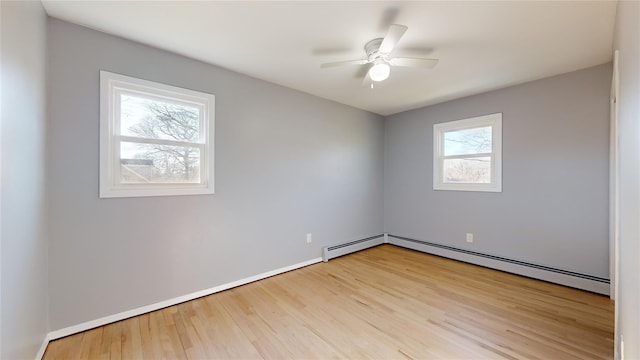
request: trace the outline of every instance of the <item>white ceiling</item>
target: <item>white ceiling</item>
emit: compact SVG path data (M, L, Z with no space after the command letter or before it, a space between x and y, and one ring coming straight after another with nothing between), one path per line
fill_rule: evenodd
M387 115L448 100L601 64L611 60L616 2L558 1L387 2L361 1L344 2L332 1L255 1L59 1L43 0L44 7L51 16L180 54L274 83L383 115ZM358 78L359 66L320 69L320 63L365 58L363 45L371 39L384 36L391 22L405 25L409 27L393 54L398 56L439 58L440 62L433 70L393 67L390 78L372 89L362 86L362 77Z

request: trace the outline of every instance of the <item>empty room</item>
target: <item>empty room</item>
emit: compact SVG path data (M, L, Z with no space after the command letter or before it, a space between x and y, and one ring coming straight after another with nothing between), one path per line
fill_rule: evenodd
M640 1L8 1L0 0L0 359L640 359Z

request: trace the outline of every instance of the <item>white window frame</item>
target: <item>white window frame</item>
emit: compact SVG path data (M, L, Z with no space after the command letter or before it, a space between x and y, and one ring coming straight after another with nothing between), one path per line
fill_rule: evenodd
M493 114L459 120L442 123L434 124L433 129L433 190L439 190L470 191L491 192L502 192L502 112ZM468 183L445 183L443 178L444 176L444 159L468 158L470 157L491 157L491 183L484 184ZM482 153L444 156L444 134L448 132L483 127L491 126L492 132L492 148L490 153Z
M215 99L214 95L122 75L105 71L100 71L100 198L129 197L164 196L214 194L214 149ZM183 103L200 109L200 140L196 143L147 138L140 138L120 135L120 96L124 93L141 97L164 98L172 102ZM122 141L130 142L185 146L192 146L200 149L200 183L165 183L133 184L120 182L120 145Z

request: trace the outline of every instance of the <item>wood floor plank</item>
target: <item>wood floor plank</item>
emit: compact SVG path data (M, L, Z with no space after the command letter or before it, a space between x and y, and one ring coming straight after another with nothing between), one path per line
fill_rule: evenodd
M143 358L143 346L140 328L140 317L134 317L122 321L121 344L121 359L139 359Z
M201 358L210 358L210 354L207 353L204 346L206 339L200 338L196 332L190 319L194 316L194 312L190 309L194 302L188 302L176 307L177 311L173 312L172 315L176 330L179 336L183 347L188 358L194 359Z
M43 359L158 359L162 358L207 359L329 359L333 358L438 359L613 359L613 302L604 296L459 262L389 245L377 247L273 277L51 342Z
M110 324L104 326L102 336L100 347L100 360L108 360L112 359L117 360L121 359L121 322L118 322Z
M150 317L152 313L148 313L139 316L139 326L142 343L143 359L158 359L163 357L162 351L159 342L160 339L156 336L152 336L152 327L150 321ZM154 333L158 331L156 330Z
M104 330L104 327L99 327L87 331L84 333L80 347L79 359L97 359L99 356L102 334Z

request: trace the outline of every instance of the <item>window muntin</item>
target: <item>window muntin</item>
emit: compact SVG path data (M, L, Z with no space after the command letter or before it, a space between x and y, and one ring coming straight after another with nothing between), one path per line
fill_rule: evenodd
M434 125L434 173L433 186L435 190L452 190L501 192L501 133L502 113L437 124Z
M207 194L213 193L213 160L214 96L203 93L101 71L101 169L100 197L152 196Z

